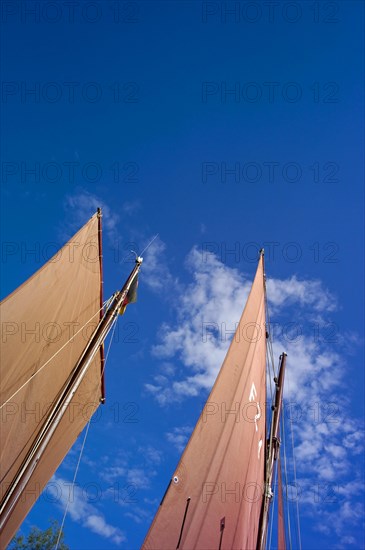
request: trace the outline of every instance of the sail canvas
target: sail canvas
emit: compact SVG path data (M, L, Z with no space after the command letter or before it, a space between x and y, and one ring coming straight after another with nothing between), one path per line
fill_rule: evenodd
M214 386L168 487L142 547L145 550L195 549L199 550L256 548L263 491L266 436L265 415L266 390L265 383L266 351L265 302L263 260L261 255L251 291L236 331Z
M2 350L0 375L1 420L0 460L1 464L1 498L3 502L46 419L47 413L73 369L101 316L102 285L101 266L101 219L96 213L56 255L1 303ZM22 487L21 497L16 503L1 532L1 547L5 547L40 494L45 485L54 472L97 407L103 395L101 368L103 353L102 347L94 359L48 445L26 485Z

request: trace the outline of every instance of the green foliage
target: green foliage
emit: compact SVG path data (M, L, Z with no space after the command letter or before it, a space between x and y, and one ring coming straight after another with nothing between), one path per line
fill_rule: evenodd
M57 542L60 527L58 521L53 520L50 527L44 531L41 530L37 527L33 526L27 537L25 539L24 535L18 534L13 538L7 550L54 550ZM69 547L63 543L64 533L61 532L60 540L58 550L69 550Z

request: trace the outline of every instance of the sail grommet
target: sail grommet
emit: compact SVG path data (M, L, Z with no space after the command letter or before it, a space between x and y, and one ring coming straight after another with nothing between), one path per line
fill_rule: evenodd
M176 485L179 481L179 480L178 476L174 476L173 479L173 481Z

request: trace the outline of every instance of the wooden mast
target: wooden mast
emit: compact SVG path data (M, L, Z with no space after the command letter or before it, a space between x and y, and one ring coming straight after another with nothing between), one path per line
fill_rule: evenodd
M2 532L16 504L20 498L23 490L41 458L52 436L63 417L72 398L83 380L88 368L106 337L127 295L129 290L139 271L143 259L137 256L135 265L122 289L116 293L110 306L96 328L75 367L66 381L54 405L49 412L41 430L23 462L1 503L0 512L0 533Z
M273 494L272 489L272 482L274 467L274 462L278 456L280 444L279 433L279 424L282 405L282 400L286 361L287 354L283 352L280 356L279 374L278 379L274 378L276 386L275 397L275 404L272 406L273 412L270 431L270 436L268 444L264 491L257 542L257 550L265 550L266 546L267 531L268 527L269 509Z

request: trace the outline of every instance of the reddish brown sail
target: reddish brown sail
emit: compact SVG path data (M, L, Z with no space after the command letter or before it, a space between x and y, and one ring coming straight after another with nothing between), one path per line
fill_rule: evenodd
M263 490L264 472L266 386L265 388L266 341L263 257L261 256L252 288L235 334L217 379L192 435L187 445L143 544L143 550L169 550L177 548L184 550L209 550L213 549L230 550L255 549L257 540L258 527Z
M1 303L2 338L1 385L1 498L3 502L42 427L49 411L83 351L101 317L100 305L102 288L101 271L101 233L100 218L96 213L83 228L49 261L28 280ZM40 494L45 485L54 472L97 407L102 396L101 368L102 352L100 347L70 404L67 412L62 418L28 481L22 489L21 497L14 506L1 532L1 548L5 547Z

